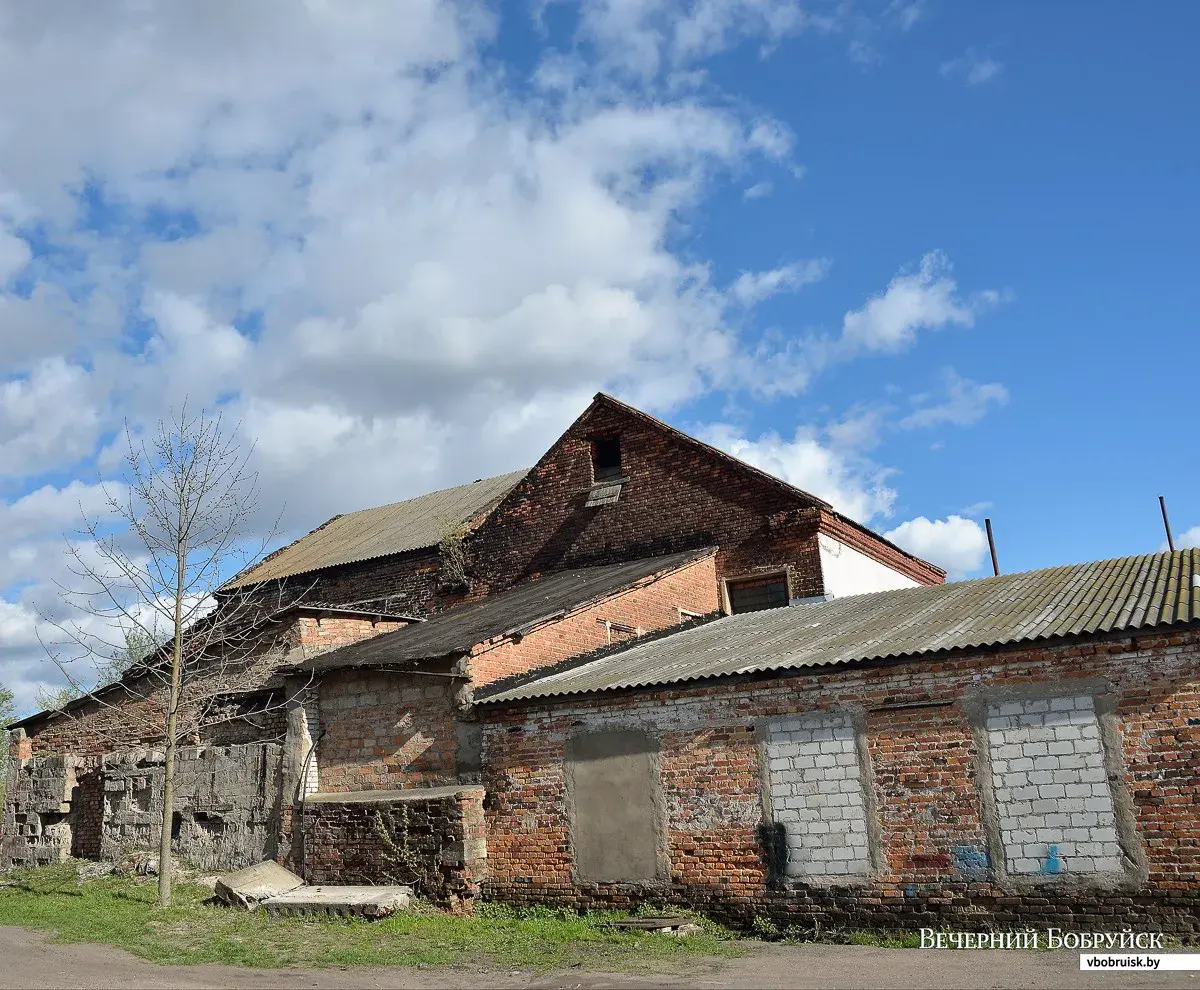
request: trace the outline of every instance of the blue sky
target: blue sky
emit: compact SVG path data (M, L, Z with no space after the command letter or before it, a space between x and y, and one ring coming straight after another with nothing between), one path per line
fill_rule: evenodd
M1165 493L1179 539L1200 541L1189 377L1197 358L1200 72L1193 51L1200 9L1180 2L1147 11L1125 4L953 3L948 0L611 0L491 5L371 2L298 8L281 0L180 5L49 0L0 12L0 676L24 701L58 679L36 645L41 613L62 614L52 581L63 578L62 533L102 504L101 482L121 482L115 439L125 423L142 430L182 400L224 409L256 446L264 526L283 508L283 540L336 514L529 464L603 388L808 489L961 577L987 573L982 517L992 516L1006 571L1150 551L1164 541L1155 496Z

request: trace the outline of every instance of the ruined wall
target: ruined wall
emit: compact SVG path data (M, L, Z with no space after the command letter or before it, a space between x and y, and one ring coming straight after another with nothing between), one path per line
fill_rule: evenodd
M1200 934L1200 847L1195 838L1200 827L1200 633L1182 632L845 668L753 680L724 680L490 712L482 705L485 783L489 790L490 896L515 903L628 904L648 898L692 905L742 925L759 913L790 923L847 927L1037 925L1155 928L1190 937ZM661 834L670 860L670 879L656 884L605 884L581 879L575 860L565 757L570 740L584 734L637 728L657 740L665 816ZM812 823L833 823L826 811L836 803L846 823L863 823L866 840L829 840ZM797 712L837 716L828 725L793 724ZM824 863L847 863L842 877L811 855L822 849ZM1119 870L1110 858L1114 840L1119 850ZM1099 756L1104 780L1091 779Z
M301 818L304 830L302 860L296 864L308 882L322 884L411 884L424 896L445 906L469 909L479 893L487 856L482 786L451 786L402 792L388 792L350 797L326 794L312 795L304 805Z
M104 694L102 702L88 701L66 712L48 714L26 726L35 755L63 754L94 756L125 749L162 745L163 731L164 688L156 682L152 686L136 685L130 690L118 687ZM404 627L406 623L374 620L368 617L307 615L292 613L284 619L263 628L258 651L264 654L276 648L281 663L298 659L295 651L301 648L306 658ZM285 692L273 694L266 692L248 693L238 701L229 701L228 717L207 727L201 736L201 743L222 746L283 740L286 731ZM209 690L201 677L193 677L189 683L200 693ZM265 679L271 672L265 667L259 672Z
M164 756L160 751L138 750L96 758L65 756L29 756L14 763L5 810L5 829L0 865L34 865L59 861L69 856L118 860L130 852L157 848L162 818ZM206 870L236 869L276 855L281 805L281 747L275 744L220 747L181 747L177 755L172 849L184 861Z
M221 747L181 747L177 754L172 846L177 857L201 869L235 869L275 857L277 850L281 796L282 747L278 743ZM115 861L131 851L156 847L162 818L163 754L154 750L106 755L102 765L104 795L101 858Z
M283 588L282 596L300 596L304 602L353 607L386 607L387 611L421 616L435 613L462 602L466 594L460 589L442 589L440 579L441 564L437 547L429 547L328 568L269 583L269 594L275 595L279 586Z
M5 790L5 802L0 823L0 869L12 866L39 866L66 860L73 852L74 832L70 816L72 798L77 789L80 775L89 769L89 761L67 756L35 760L30 757L28 743L23 733L16 732L13 744Z

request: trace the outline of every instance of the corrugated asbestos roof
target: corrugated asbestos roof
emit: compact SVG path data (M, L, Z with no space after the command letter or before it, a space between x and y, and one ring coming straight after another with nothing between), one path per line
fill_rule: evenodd
M1070 635L1113 632L1200 621L1200 549L1093 562L942 585L888 591L727 617L475 700L487 704L668 684L704 678L923 655L940 651L1030 642Z
M716 551L710 548L628 562L563 571L542 577L436 615L422 622L318 656L304 667L317 670L378 666L464 654L479 644L507 633L518 633L663 572L672 571Z
M231 580L227 586L231 588L267 581L436 545L449 533L499 502L527 473L526 469L456 487L425 494L405 501L340 515Z

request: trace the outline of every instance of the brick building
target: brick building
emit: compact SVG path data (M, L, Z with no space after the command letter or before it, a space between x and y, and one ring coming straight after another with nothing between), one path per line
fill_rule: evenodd
M1182 551L924 588L897 590L725 618L593 660L573 664L477 695L488 801L488 893L503 901L584 906L654 901L690 904L743 924L757 914L822 927L1050 925L1101 929L1127 924L1194 937L1200 929L1197 757L1200 753L1200 551Z
M517 471L385 506L340 515L231 579L218 596L224 609L255 602L267 663L261 683L236 698L236 718L201 730L184 761L201 784L182 786L177 807L177 847L183 856L233 865L263 857L320 856L296 824L296 810L331 821L362 821L341 795L360 794L377 806L382 792L467 785L458 821L475 821L479 732L469 705L474 688L708 615L783 606L793 599L941 582L944 574L841 515L827 504L601 393L530 471ZM64 708L18 721L1 860L31 862L143 842L153 829L162 772L155 702L141 684L120 682ZM113 706L142 720L132 727L113 717ZM239 747L262 747L258 764ZM329 832L314 819L314 835Z

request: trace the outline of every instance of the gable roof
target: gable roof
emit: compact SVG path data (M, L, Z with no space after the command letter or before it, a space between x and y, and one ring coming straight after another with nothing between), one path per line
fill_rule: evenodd
M475 698L482 705L669 684L715 677L828 666L875 660L913 658L946 651L1048 641L1061 637L1158 628L1200 621L1200 548L1057 567L947 584L887 591L730 616L548 675L528 683Z
M527 470L520 470L468 484L429 493L404 501L336 516L321 526L234 577L225 587L234 588L437 545L447 535L491 508L526 475Z
M479 644L504 635L526 634L534 627L563 616L576 609L657 578L715 553L715 548L697 550L615 564L566 570L531 580L512 588L459 606L414 625L365 640L322 655L303 665L305 669L321 670L379 666L465 654Z
M597 404L605 404L666 434L748 477L768 483L794 498L856 530L898 554L914 562L930 576L940 580L945 578L945 570L903 549L879 533L840 512L828 502L718 448L694 437L604 392L597 392L592 405L581 415L580 420L584 419Z
M737 472L773 486L813 507L833 509L828 502L742 460L716 447L690 435L653 416L623 402L604 392L597 392L591 405L579 418L584 419L597 404L609 406L653 428L669 435L677 441L721 462Z

